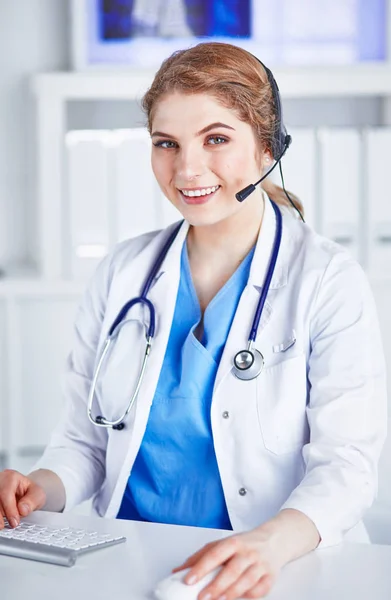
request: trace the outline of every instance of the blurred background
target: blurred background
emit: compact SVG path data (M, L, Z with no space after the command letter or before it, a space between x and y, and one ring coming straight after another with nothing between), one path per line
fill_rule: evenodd
M282 162L286 186L303 200L307 221L314 229L348 247L368 274L377 305L391 382L391 202L388 178L391 162L391 0L11 0L0 1L0 468L10 467L27 472L41 452L61 411L61 377L72 337L72 324L81 293L99 261L117 241L169 224L180 217L161 194L153 179L149 162L150 145L139 103L162 59L173 51L209 39L232 42L247 48L272 68L282 96L285 122L294 142ZM373 541L391 544L391 443L387 441L380 464L379 497L365 519Z

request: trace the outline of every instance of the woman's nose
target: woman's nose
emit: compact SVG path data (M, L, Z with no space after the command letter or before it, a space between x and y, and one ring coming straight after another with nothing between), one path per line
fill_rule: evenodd
M205 169L205 165L204 160L200 152L196 150L184 150L182 149L179 154L177 158L177 174L178 178L187 180L191 180L196 178L202 175Z

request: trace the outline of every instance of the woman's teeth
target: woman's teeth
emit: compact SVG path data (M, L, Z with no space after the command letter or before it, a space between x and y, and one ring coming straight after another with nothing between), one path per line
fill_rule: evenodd
M202 196L208 195L215 192L221 186L217 185L219 186L215 186L196 190L181 190L182 194L189 197Z

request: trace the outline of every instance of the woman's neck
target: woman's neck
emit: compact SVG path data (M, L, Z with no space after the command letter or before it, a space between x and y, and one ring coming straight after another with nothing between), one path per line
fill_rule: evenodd
M264 202L258 199L255 210L243 210L229 218L209 226L191 226L188 233L187 245L190 263L194 260L198 263L225 265L239 265L256 242L262 221L264 209Z
M258 199L255 210L243 210L231 218L209 226L200 226L190 227L187 239L187 245L190 268L195 289L199 300L202 313L213 298L230 278L256 242L263 217L264 203Z

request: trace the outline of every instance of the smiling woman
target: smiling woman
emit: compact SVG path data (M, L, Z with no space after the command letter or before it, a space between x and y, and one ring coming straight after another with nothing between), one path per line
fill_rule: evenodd
M223 106L212 95L200 93L186 94L175 91L160 98L153 112L151 137L153 141L152 167L157 180L164 194L192 225L202 226L218 225L226 230L237 227L239 218L247 232L247 240L251 248L258 232L263 207L259 191L242 204L237 201L235 194L251 181L257 180L270 153L259 146L251 126L238 118L235 112Z
M76 320L75 340L66 375L67 409L35 471L27 477L15 472L0 473L0 528L3 514L13 525L30 511L43 507L61 512L94 495L94 510L100 516L224 529L233 534L199 550L177 569L188 568L185 583L199 582L198 600L257 598L267 594L283 565L318 547L332 546L343 539L368 541L362 518L377 493L377 462L385 438L386 404L384 360L374 302L365 275L345 249L316 234L296 216L284 191L264 181L268 193L257 187L261 175L275 166L291 141L283 124L277 85L270 71L246 51L226 44L206 43L174 54L163 63L143 101L152 140L152 167L157 180L167 199L179 209L185 220L166 229L123 242L101 263L85 294Z
M169 105L175 93L190 96L188 111L183 115L186 127L194 123L193 107L202 99L214 100L222 108L226 108L225 114L229 116L228 123L233 118L252 129L251 146L257 145L257 163L254 178L244 179L246 185L255 180L273 158L273 142L278 134L280 125L276 113L275 98L264 67L255 57L243 50L230 44L206 43L184 51L178 51L165 61L159 70L150 89L144 97L142 105L148 119L147 125L153 139L157 137L168 139L165 146L173 149L178 141L171 135L152 130L155 114L162 101L170 97ZM200 131L194 129L192 133L197 137L214 130L211 139L220 140L217 144L223 144L229 141L224 135L235 128L225 123L206 124ZM264 180L263 187L273 201L284 206L290 206L290 202L282 188L274 184L269 180ZM289 197L303 215L304 210L298 198L289 192ZM198 110L204 121L211 113ZM224 60L220 59L224 51ZM216 137L216 131L222 134Z

